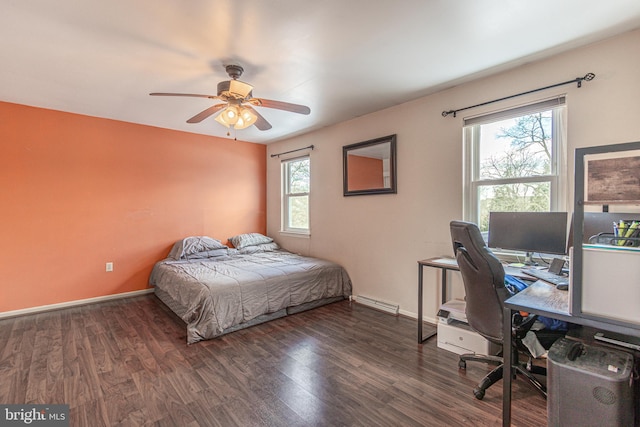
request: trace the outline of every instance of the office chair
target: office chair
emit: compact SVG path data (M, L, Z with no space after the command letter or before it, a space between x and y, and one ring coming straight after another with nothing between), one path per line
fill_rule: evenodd
M503 301L512 295L504 284L505 272L501 263L486 245L478 227L472 223L460 221L451 221L450 228L453 248L462 277L466 295L466 314L468 323L471 328L491 342L502 345L503 341ZM521 373L546 399L546 388L533 374L546 375L546 368L531 365L532 358L530 354L528 364L519 364L519 351L527 350L521 341L534 323L535 316L524 319L517 313L513 321L514 326L512 336L506 339L514 339L513 367L516 373ZM503 377L503 358L498 356L463 354L459 360L459 368L466 369L466 361L480 361L498 366L483 378L473 392L476 398L480 400L484 397L486 389ZM555 332L556 336L541 343L547 348L559 335Z

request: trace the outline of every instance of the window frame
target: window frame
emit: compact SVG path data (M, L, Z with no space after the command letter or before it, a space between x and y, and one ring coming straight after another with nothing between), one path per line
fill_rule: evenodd
M297 157L281 160L281 192L282 196L281 215L281 232L286 233L302 235L310 235L310 214L311 172L311 159L310 155L306 155ZM295 193L290 192L291 183L290 180L290 163L298 162L306 160L309 162L309 188L307 192ZM309 225L307 228L293 227L289 227L289 211L290 199L294 197L302 197L306 196L308 200L307 221Z
M550 183L550 211L566 211L568 204L568 182L566 163L567 142L566 133L566 96L559 96L553 98L464 119L463 138L463 219L478 224L480 220L480 204L479 191L481 187L488 186L518 183ZM484 125L511 118L515 118L550 110L552 110L552 148L551 171L549 175L496 179L480 179L480 127Z

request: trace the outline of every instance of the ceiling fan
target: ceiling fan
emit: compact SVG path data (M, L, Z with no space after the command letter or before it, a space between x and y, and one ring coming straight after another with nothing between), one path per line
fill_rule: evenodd
M232 80L219 82L217 86L217 95L190 94L180 93L150 93L151 96L169 96L200 97L223 101L223 103L216 104L206 109L187 120L187 123L198 123L220 111L215 120L228 128L243 129L255 124L259 130L264 131L272 128L271 124L253 107L263 107L277 109L306 115L310 114L310 110L307 106L253 97L252 94L253 86L238 80L244 70L240 65L226 65L225 69Z

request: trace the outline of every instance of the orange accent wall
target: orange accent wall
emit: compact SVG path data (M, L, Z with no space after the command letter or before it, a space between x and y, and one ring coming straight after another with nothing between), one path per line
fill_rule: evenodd
M266 232L266 146L20 105L0 102L0 222L0 312L27 308L145 289L153 264L166 256L175 241L188 235L206 235L225 241L232 235L245 232ZM105 272L105 262L114 262L114 272Z
M375 189L384 188L383 165L383 160L361 156L349 155L348 160L349 172L348 189L351 190Z

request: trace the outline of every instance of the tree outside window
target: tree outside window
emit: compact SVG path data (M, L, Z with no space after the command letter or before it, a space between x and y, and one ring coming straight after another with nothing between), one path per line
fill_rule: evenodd
M562 133L557 131L559 112L553 108L513 117L501 117L495 120L472 125L465 128L466 156L471 161L467 165L467 180L465 196L465 219L477 223L481 231L488 231L489 213L493 211L508 212L542 212L556 210L560 207L558 202L563 196L558 194L563 188L560 184L560 151L564 145L561 138Z
M528 211L538 212L550 210L550 186L548 182L532 181L522 181L521 178L547 176L551 174L551 111L502 121L482 128L482 143L480 149L480 179L502 181L509 180L514 182L493 185L488 183L479 187L480 195L480 230L488 230L489 212L494 211L506 212L511 211L523 212ZM496 124L499 127L495 133Z

